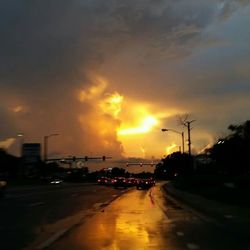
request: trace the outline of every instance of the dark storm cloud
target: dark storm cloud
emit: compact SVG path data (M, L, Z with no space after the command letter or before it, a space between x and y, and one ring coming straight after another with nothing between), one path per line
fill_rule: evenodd
M75 81L80 80L84 66L103 61L112 48L120 48L137 40L142 40L149 45L160 47L166 47L174 42L178 44L185 44L191 39L199 35L201 29L211 22L214 18L216 6L205 1L188 1L138 1L68 1L64 0L56 1L19 1L1 1L0 10L1 21L0 30L2 38L0 42L1 54L1 83L5 80L9 84L17 84L21 86L40 85L45 86L57 82ZM109 51L104 50L109 47Z

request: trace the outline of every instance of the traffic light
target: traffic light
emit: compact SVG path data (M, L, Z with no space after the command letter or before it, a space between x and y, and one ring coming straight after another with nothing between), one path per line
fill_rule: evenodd
M88 156L85 156L85 161L88 161Z
M102 159L104 162L106 160L106 156L103 156Z

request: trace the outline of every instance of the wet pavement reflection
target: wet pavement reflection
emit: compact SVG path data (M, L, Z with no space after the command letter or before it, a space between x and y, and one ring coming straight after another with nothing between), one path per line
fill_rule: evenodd
M97 249L110 250L122 249L126 250L151 249L180 249L173 245L171 239L172 225L164 210L166 208L159 185L147 190L132 190L126 193L122 196L118 198L111 204L105 207L101 207L99 212L94 217L90 218L81 226L72 231L61 240L55 243L50 249L89 249L93 250Z

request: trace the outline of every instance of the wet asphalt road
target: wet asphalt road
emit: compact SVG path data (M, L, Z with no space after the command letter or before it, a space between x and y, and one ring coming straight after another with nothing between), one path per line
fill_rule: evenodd
M162 190L160 183L148 190L137 190L133 188L126 190L94 185L74 185L48 186L9 191L6 198L0 201L0 250L32 249L65 250L129 250L152 249L159 250L167 249L174 250L198 249L205 250L228 250L249 249L249 237L245 237L240 231L230 229L205 216L199 214L169 197Z
M222 225L218 224L214 221L182 206L171 198L165 196L161 189L160 184L148 190L131 190L118 198L109 205L104 207L93 216L85 220L83 224L66 233L57 241L48 248L50 250L59 250L63 249L78 250L148 250L146 249L164 250L168 249L173 250L197 249L208 250L226 250L249 249L249 239L242 237L240 232L237 234L233 233Z
M50 185L31 187L9 188L5 197L0 200L0 250L18 250L23 249L30 245L34 248L41 243L52 237L56 233L69 228L79 223L87 216L91 216L98 210L99 204L104 204L111 201L118 196L123 194L124 190L116 190L112 188L105 187L94 184L64 184L60 185Z

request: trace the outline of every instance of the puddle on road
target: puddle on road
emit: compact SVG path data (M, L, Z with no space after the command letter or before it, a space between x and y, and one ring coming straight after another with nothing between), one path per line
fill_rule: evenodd
M136 190L123 195L111 204L103 209L102 213L98 213L97 215L90 219L83 225L76 229L67 237L66 241L71 243L71 249L79 249L90 250L100 249L104 250L115 249L134 250L145 249L166 249L166 245L170 245L168 237L172 230L170 223L164 212L159 205L163 200L156 198L160 192L159 187L155 187L148 191L143 190L139 191ZM53 249L63 249L64 244L63 241L55 244Z

